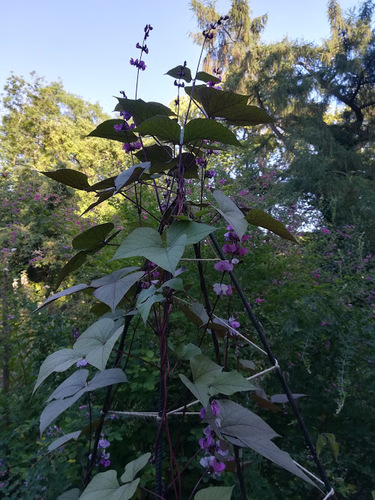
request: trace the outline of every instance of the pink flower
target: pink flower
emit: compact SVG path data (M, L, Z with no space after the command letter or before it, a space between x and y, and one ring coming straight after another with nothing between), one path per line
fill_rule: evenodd
M327 323L325 321L321 321L321 326L325 326Z
M324 227L325 228L321 228L321 230L322 234L326 235L330 234L330 230L329 229Z
M259 304L260 304L266 300L264 299L258 298L254 301Z

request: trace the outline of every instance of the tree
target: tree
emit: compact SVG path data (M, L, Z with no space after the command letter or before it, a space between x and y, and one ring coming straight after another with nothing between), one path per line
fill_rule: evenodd
M249 135L249 148L256 148L256 154L264 157L266 162L278 166L278 178L283 179L280 203L297 198L321 211L326 222L338 225L356 224L365 232L369 246L374 244L375 199L374 176L375 37L371 24L375 5L369 0L362 3L356 12L353 8L345 17L337 1L331 0L328 9L331 31L330 37L321 45L284 39L281 43L263 44L260 37L266 17L251 19L246 1L233 1L229 15L232 21L230 27L211 43L206 53L206 66L221 66L225 88L249 95L251 102L263 108L275 118L275 122L264 129L261 141ZM210 11L202 2L193 1L192 5L200 25L204 24L204 15L214 15L214 3L210 2Z

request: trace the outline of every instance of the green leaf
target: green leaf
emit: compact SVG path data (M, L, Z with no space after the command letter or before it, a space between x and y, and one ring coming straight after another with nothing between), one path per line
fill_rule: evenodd
M185 249L186 240L186 236L183 235L166 248L159 233L155 229L142 227L135 230L122 242L113 259L118 259L139 256L143 257L153 262L162 268L172 273L174 273Z
M248 225L244 215L234 202L228 198L222 191L216 190L212 193L218 205L216 209L233 228L240 240L245 233Z
M323 434L319 434L317 443L316 448L318 457L319 456L323 448L327 443L328 442L335 460L337 461L339 452L339 444L337 443L335 435L331 433L321 433Z
M192 80L191 71L188 67L186 67L179 65L168 71L166 74L176 79L181 79L187 82L188 83Z
M134 122L136 126L138 126L145 121L158 115L165 116L176 115L171 109L164 105L160 103L154 102L146 102L141 99L134 100L126 98L117 98L119 101L115 108L115 111L126 111L131 114Z
M111 273L100 278L96 279L91 282L90 286L96 288L114 283L126 275L130 273L139 269L139 267L135 266L129 266L131 267L126 267L115 271Z
M48 451L51 452L59 448L65 444L72 439L77 440L80 435L82 431L83 430L77 430L79 431L72 432L68 434L62 436L54 440L48 447Z
M117 478L117 472L114 470L111 470L95 475L78 500L130 500L135 493L140 480L138 479L120 487Z
M85 393L85 389L82 389L70 397L63 399L56 400L48 404L41 414L40 419L40 434L42 434L47 427L62 413L71 406Z
M123 474L120 479L124 483L134 480L134 479L138 472L144 468L148 463L149 460L151 456L151 453L145 453L139 457L135 460L129 463L125 466L125 470Z
M290 232L286 228L281 222L275 219L267 213L261 210L255 209L251 209L246 215L246 219L250 224L267 229L272 232L276 234L282 238L288 240L298 244L298 242Z
M180 142L180 126L175 122L177 121L171 119L166 116L156 116L145 121L140 125L134 129L134 131L144 136L150 135L158 138L163 141L168 141L177 144Z
M59 272L55 284L55 290L59 287L62 281L70 274L81 267L85 262L87 258L87 251L80 251L71 258L63 267Z
M56 372L62 372L66 370L83 358L81 353L72 349L62 349L48 356L41 365L36 383L34 387L33 394L41 384L51 373Z
M71 169L60 169L53 172L48 171L40 172L50 178L70 187L81 190L87 191L90 187L87 176L81 172Z
M175 352L177 356L180 360L189 360L195 356L202 354L202 352L200 348L191 343L184 345L179 345L175 350Z
M50 402L43 411L40 418L40 433L42 434L47 426L69 407L73 404L86 392L90 392L96 389L128 381L121 369L113 368L96 374L92 380L87 385L86 381L88 374L88 370L78 370L62 383L52 394L48 400L55 399L55 401Z
M97 299L106 304L114 311L119 303L132 286L140 280L144 275L144 271L140 271L126 276L121 278L113 278L113 280L110 284L103 285L93 292L93 294Z
M113 320L108 318L102 318L89 327L77 340L73 347L74 351L82 353L86 356L87 361L92 365L102 371L104 370L109 357L114 345L122 332L123 328L122 327L115 329L115 324Z
M74 488L65 492L56 499L59 500L78 500L81 492L80 491L78 488Z
M138 304L138 301L136 307L144 322L145 325L146 323L152 306L156 303L163 302L166 298L161 294L156 293L148 298L144 301L143 302Z
M145 147L144 150L136 152L135 155L138 159L142 160L146 157L148 161L155 162L166 163L172 159L173 155L172 149L167 146L160 146L156 144L149 146Z
M88 285L84 284L78 284L48 297L41 306L40 306L36 309L39 310L44 307L48 304L64 296L65 296L90 288Z
M184 291L184 287L183 282L180 278L173 278L163 283L165 284L163 284L161 287L162 288L168 287L174 290L179 291Z
M200 223L188 221L179 221L177 222L173 222L166 231L168 246L173 245L182 235L186 235L186 246L195 244L205 238L211 233L217 229L213 227Z
M211 118L226 118L226 114L233 108L236 108L240 106L244 108L246 107L249 99L249 96L237 94L229 91L220 90L205 86L202 86L197 89L197 93L199 100L203 107L207 115Z
M232 492L235 486L227 487L212 487L206 488L197 492L194 497L194 500L231 500Z
M104 244L107 236L114 228L114 223L105 223L97 225L86 230L75 237L72 241L72 245L74 249L79 250L91 250L101 244Z
M135 142L139 139L132 130L122 130L118 133L113 126L118 125L123 125L127 122L121 119L111 119L105 121L97 126L95 130L90 133L87 137L96 137L114 140L124 143L130 143Z
M196 76L197 80L203 81L206 83L211 82L217 84L221 82L221 80L215 76L209 74L209 73L203 71L199 71Z
M190 363L194 382L207 385L211 385L218 374L222 372L223 368L215 363L207 357L203 355L198 355L191 359Z
M209 318L205 309L203 305L197 302L195 302L189 307L179 302L179 307L188 319L196 326L200 328L208 323Z
M48 403L54 399L58 400L75 395L79 390L85 389L86 385L86 381L89 374L89 371L85 369L80 369L75 372L60 384L50 396L47 400Z
M212 384L210 384L210 395L212 396L220 393L229 396L237 392L248 391L255 389L254 385L248 381L241 375L236 371L234 370L230 372L222 372L217 375L214 380Z
M237 446L250 448L285 469L314 486L316 486L310 479L294 462L288 453L284 452L277 447L271 440L279 435L273 429L256 414L234 402L227 400L217 400L220 410L219 416L220 422L220 427L217 426L216 421L217 417L213 415L210 406L206 410L206 421L210 424L219 438L224 439Z
M256 368L255 364L254 362L250 360L240 359L239 362L240 365L245 369L254 371Z
M199 99L209 117L222 118L227 120L229 124L240 126L250 126L270 123L274 121L264 110L255 106L248 105L248 96L239 95L231 92L218 90L210 87L203 87L198 90Z
M195 382L193 383L184 375L183 374L179 374L179 376L182 382L190 391L201 403L204 407L207 407L209 403L209 389L207 385Z
M139 180L139 179L145 171L150 168L151 164L148 160L148 162L144 162L139 164L134 165L121 173L115 178L115 182L116 192L115 194L123 188Z
M90 189L88 189L88 192L105 190L110 188L114 188L114 180L117 176L112 176L112 177L99 181L96 183L90 186Z
M111 189L109 190L108 190L98 193L98 199L87 207L82 214L83 215L91 210L114 195L114 193L115 189Z
M209 140L216 141L226 144L241 147L241 144L233 133L223 125L210 119L202 118L197 118L189 121L187 124L184 131L184 144L193 143L197 141Z

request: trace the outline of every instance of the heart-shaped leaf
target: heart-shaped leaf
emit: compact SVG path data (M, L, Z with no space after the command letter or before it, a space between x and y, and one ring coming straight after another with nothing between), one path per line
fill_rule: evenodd
M94 291L93 294L97 299L106 304L114 311L119 303L132 286L144 276L144 271L140 271L126 276L121 278L114 278L112 282L101 286Z
M153 262L162 268L172 273L174 273L181 258L184 252L186 243L186 236L182 235L169 246L166 248L160 235L155 229L142 227L136 229L122 242L113 259L118 259L139 256L141 256Z

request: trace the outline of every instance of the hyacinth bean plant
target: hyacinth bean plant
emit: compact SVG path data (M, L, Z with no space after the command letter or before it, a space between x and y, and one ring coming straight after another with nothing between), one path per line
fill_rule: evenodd
M296 245L296 240L280 222L260 210L238 205L215 186L213 166L216 152L241 148L237 129L269 123L273 120L261 109L248 104L248 97L221 90L219 69L212 75L198 69L194 77L186 62L168 72L178 90L174 110L156 102L146 102L137 97L138 77L147 68L143 58L148 53L147 40L153 27L146 25L139 57L129 61L137 70L135 99L128 98L123 91L115 109L121 116L101 124L89 135L121 142L132 163L130 168L92 185L83 173L68 168L43 173L58 182L96 196L89 210L115 196L133 204L138 215L139 226L125 235L110 222L95 226L78 235L72 242L77 252L59 273L57 286L93 254L108 246L115 247L112 261L119 261L118 269L87 284L79 284L50 295L41 308L62 297L81 292L91 295L102 315L81 336L77 328L73 347L50 354L41 365L34 391L54 372L68 372L68 376L49 397L40 418L40 433L44 433L51 423L86 394L92 412L92 394L101 387L105 389L98 421L90 421L89 429L78 429L55 440L48 448L53 452L69 441L88 438L86 461L82 474L82 486L61 494L60 499L121 499L140 498L177 499L248 498L244 478L248 465L244 460L244 450L251 449L309 484L321 497L334 495L286 380L236 276L241 267L246 265L248 224L267 229ZM318 478L299 465L272 441L279 435L263 420L250 410L249 397L258 387L259 376L265 374L279 377L285 401L291 405L309 453L315 461ZM120 409L116 398L123 384L132 384L126 373L132 362L133 325L140 326L144 335L149 335L158 353L159 388L154 411L146 413L129 411L124 400ZM155 430L154 443L127 464L111 464L110 443L106 431L114 415L130 419L148 417L144 424ZM186 457L183 451L188 434L183 430L193 422L201 428L201 437L196 438L194 456ZM175 315L189 321L188 343L182 344L174 333ZM203 32L203 47L225 23L226 18L221 18ZM264 359L260 366L267 366L260 374L252 361L243 358L244 350ZM209 282L205 271L210 266L216 282ZM187 492L188 478L193 472L197 479ZM187 109L182 113L182 92L187 94ZM253 370L253 375L247 378L246 369ZM119 479L116 471L125 466Z

